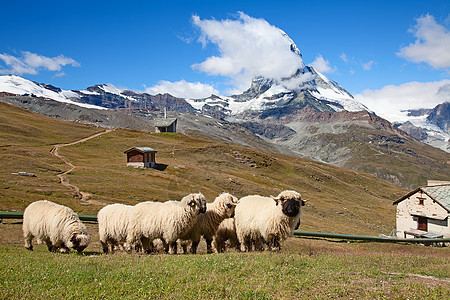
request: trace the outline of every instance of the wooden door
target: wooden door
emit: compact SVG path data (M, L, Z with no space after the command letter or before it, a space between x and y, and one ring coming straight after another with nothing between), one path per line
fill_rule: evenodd
M417 228L418 230L427 231L427 218L425 217L418 217L418 226Z

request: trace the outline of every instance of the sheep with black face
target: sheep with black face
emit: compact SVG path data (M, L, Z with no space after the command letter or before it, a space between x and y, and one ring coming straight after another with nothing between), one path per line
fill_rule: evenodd
M236 232L242 251L252 251L252 244L259 248L261 244L269 247L269 250L276 251L281 250L280 243L293 233L299 224L302 212L302 207L306 203L301 197L300 193L293 191L282 191L278 196L265 197L257 195L252 195L241 198L235 210L235 220Z
M41 242L45 242L49 251L54 252L68 253L70 247L80 252L84 250L88 245L90 241L90 237L85 226L80 220L77 214L71 209L65 206L54 203L46 200L32 202L24 211L23 220L23 234L25 242L25 247L29 250L33 250L32 241L34 237Z

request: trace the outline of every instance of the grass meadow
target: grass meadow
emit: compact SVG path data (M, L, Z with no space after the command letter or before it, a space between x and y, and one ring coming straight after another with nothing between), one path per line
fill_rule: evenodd
M312 238L289 238L283 245L282 251L278 253L262 252L240 253L233 250L220 254L205 254L206 248L202 241L198 255L171 255L161 254L151 255L117 252L107 255L101 254L96 225L88 225L88 230L93 236L92 244L80 254L73 252L68 255L49 253L45 245L37 245L33 252L26 250L22 245L20 224L0 224L0 275L0 299L117 299L121 298L134 299L331 299L448 299L450 295L450 249L446 247L428 247L417 245L353 242Z
M113 203L135 204L144 201L162 201L178 199L191 192L202 192L210 202L221 192L229 192L239 197L251 194L274 195L285 189L298 190L307 201L299 230L368 235L389 234L395 225L395 207L391 203L408 192L393 184L364 173L291 156L264 152L231 144L225 144L174 134L157 134L127 130L117 130L86 142L62 148L58 152L77 167L65 177L90 196L82 202L70 188L62 185L56 175L68 170L68 166L50 153L53 145L72 142L104 130L95 127L56 120L5 104L0 104L0 211L21 211L32 202L45 199L69 206L80 214L95 214L105 205ZM93 241L82 254L73 253L66 255L49 253L44 245L37 245L32 253L24 248L20 224L9 220L0 224L0 299L174 299L443 299L450 299L450 251L448 247L436 247L336 241L310 238L289 238L280 253L259 252L243 253L232 251L222 254L205 254L205 246L202 242L199 255L150 255L118 253L111 255L101 254L96 224L87 225ZM145 170L126 167L124 150L134 146L147 146L157 149L158 168ZM36 178L12 175L17 171L35 172Z

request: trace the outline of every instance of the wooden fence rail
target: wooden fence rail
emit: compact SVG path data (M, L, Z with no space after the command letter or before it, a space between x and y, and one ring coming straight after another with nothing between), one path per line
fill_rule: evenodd
M0 212L0 220L5 219L23 219L23 212ZM97 216L93 215L78 215L81 221L90 222L97 222Z

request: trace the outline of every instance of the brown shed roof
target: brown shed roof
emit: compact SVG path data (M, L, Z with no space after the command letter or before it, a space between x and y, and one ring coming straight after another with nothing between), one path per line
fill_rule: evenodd
M133 147L129 149L124 151L124 153L127 153L133 150L136 150L143 153L157 153L157 151L149 147Z

